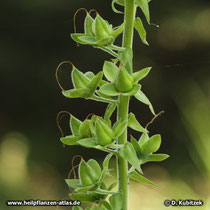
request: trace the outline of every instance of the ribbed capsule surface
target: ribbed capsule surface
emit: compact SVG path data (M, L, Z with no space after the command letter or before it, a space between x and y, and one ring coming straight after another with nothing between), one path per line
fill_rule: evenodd
M101 17L99 16L101 15L97 15L96 19L95 20L95 27L96 39L98 40L103 39L111 35L112 31L113 31L109 24Z
M121 67L119 71L119 73L116 81L116 85L117 89L121 92L127 92L131 90L133 86L133 80L132 76L128 73L124 67Z
M98 181L99 177L99 176L92 167L87 164L84 160L81 160L79 167L79 175L81 182L82 185L85 186L91 185Z
M90 120L86 120L83 122L82 123L79 128L79 132L82 137L91 137L92 136L90 126Z
M102 121L101 120L97 120L96 123L95 128L96 140L98 141L99 145L104 146L112 143L114 138L114 133L111 128Z
M90 35L94 35L93 28L94 20L88 13L85 19L84 26L84 28L85 34Z
M74 87L78 89L80 88L84 88L88 87L88 85L90 81L84 74L75 68L73 68L72 73L72 78Z

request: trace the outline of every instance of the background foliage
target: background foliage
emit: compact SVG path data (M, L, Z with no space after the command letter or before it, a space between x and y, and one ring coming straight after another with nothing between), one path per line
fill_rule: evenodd
M81 1L54 0L36 1L19 0L21 1L5 1L1 3L0 12L0 67L1 71L0 82L1 87L0 120L0 206L4 205L6 199L63 199L67 194L68 190L63 180L67 175L71 167L71 158L78 153L83 154L85 159L92 158L101 158L106 155L94 150L90 151L80 147L67 147L63 148L59 140L60 134L56 126L55 119L57 112L61 110L68 110L78 118L83 119L90 111L101 116L106 105L81 99L69 100L63 97L55 80L55 68L59 62L69 59L80 69L97 71L102 69L103 59L108 59L109 55L101 51L85 46L77 47L68 35L73 32L73 14L78 8L83 7L90 9L94 8L99 11L101 15L115 26L121 23L121 15L117 15L112 12L110 7L111 1ZM208 203L210 187L209 179L210 175L209 161L210 135L209 127L210 117L210 84L209 77L210 53L209 49L210 43L210 6L209 1L186 0L182 1L163 0L151 2L151 22L160 25L160 29L146 24L149 47L142 44L135 33L134 52L134 68L153 66L149 76L143 82L143 90L151 100L157 112L162 110L166 113L156 120L150 127L151 132L162 134L163 143L160 151L171 155L169 160L154 165L145 165L145 174L157 183L163 187L157 190L146 186L133 187L130 197L131 202L138 202L142 205L142 209L164 208L163 201L168 198L186 198L203 199L206 204L202 209L208 209ZM132 101L130 109L136 113L136 117L145 125L152 117L149 110L142 104ZM67 68L62 71L61 78L65 87L70 88L70 72ZM78 31L82 31L83 14L77 16ZM67 132L68 119L64 118L61 123ZM152 195L156 199L151 203L150 199ZM137 183L131 183L131 187Z

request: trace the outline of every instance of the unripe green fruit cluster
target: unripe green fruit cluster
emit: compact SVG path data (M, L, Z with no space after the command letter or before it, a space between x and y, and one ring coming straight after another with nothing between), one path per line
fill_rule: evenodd
M115 136L115 134L111 128L105 123L101 120L100 119L96 121L95 126L95 131L96 139L99 145L103 146L111 144L114 140Z
M119 34L122 33L124 26L124 24L123 24L115 29L111 28L113 27L97 13L96 14L96 18L94 19L91 17L89 13L87 13L84 23L84 34L82 33L77 33L71 34L72 39L81 44L87 44L95 46L111 46L114 41Z
M105 116L105 119L102 118L95 115L92 115L91 119L86 119L82 122L73 116L71 114L70 122L70 126L72 134L72 135L64 137L61 138L61 140L64 144L71 145L77 145L79 144L86 147L90 148L99 145L102 147L106 147L111 145L115 143L115 141L122 133L126 128L127 126L127 121L122 121L124 122L119 121L114 124L111 128L110 120L109 118L114 111L116 107L116 104L111 104L115 106L108 106L107 109Z
M121 92L126 92L130 91L133 87L133 83L134 81L132 77L123 66L119 69L119 71L116 81L116 88Z
M96 183L99 179L100 174L97 174L97 172L93 166L93 163L91 167L90 161L94 161L94 164L98 164L95 160L90 160L87 162L86 162L83 160L81 160L79 167L79 176L81 183L81 185L86 186L92 185ZM97 166L100 167L99 165Z
M111 55L115 58L104 62L103 71L98 72L96 75L91 71L84 73L75 68L72 63L72 80L74 89L64 90L58 81L64 96L70 98L83 98L108 103L104 116L100 117L91 114L82 122L70 114L70 127L72 135L61 138L62 143L69 145L80 145L87 148L93 148L110 153L104 158L102 169L96 160L91 159L87 162L82 159L78 169L79 179L66 179L67 185L75 191L69 195L71 199L83 202L91 202L95 205L85 210L127 210L127 195L128 179L132 179L141 183L155 185L154 183L143 176L141 165L150 161L162 161L169 157L165 154L154 154L159 149L161 142L161 135L154 135L149 137L147 128L154 120L157 116L150 101L142 91L139 81L146 77L150 71L150 67L137 71L133 70L133 54L132 45L133 29L136 29L143 43L147 45L146 34L143 23L139 17L135 17L137 7L140 7L145 16L148 23L150 22L149 4L150 0L112 0L112 8L114 12L123 13L115 8L115 3L125 7L124 18L124 22L119 26L114 28L94 10L88 12L85 8L78 9L86 11L86 16L84 22L84 33L76 33L76 25L75 28L75 33L71 35L72 39L80 44L90 45L94 47L103 50ZM147 105L155 117L144 127L140 124L132 112L128 113L129 107L129 102L131 95L141 102ZM114 154L117 160L118 180L118 191L112 191L116 183L112 183L108 188L104 182L105 177L110 175L109 161ZM128 127L142 134L138 141L132 135L130 141L127 140L127 129ZM122 47L114 45L115 38L123 32L124 33ZM111 116L117 108L117 121L112 125ZM97 16L93 19L90 14L95 11ZM75 210L83 210L78 206L71 209ZM107 80L102 80L104 74Z

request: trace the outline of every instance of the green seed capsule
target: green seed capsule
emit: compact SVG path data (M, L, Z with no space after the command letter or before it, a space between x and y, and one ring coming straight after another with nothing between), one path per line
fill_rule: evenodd
M103 128L106 133L112 138L116 137L115 136L114 132L106 123L106 122L100 119L99 122Z
M82 137L91 137L92 136L90 126L90 120L86 120L83 122L82 123L79 128L79 132Z
M79 174L80 180L82 185L85 186L91 185L98 181L99 177L99 176L94 169L83 160L80 162L79 169Z
M85 19L84 26L84 28L85 34L93 36L91 35L94 35L93 29L94 27L93 28L94 22L94 20L88 13Z
M90 81L82 72L78 70L74 67L72 71L72 75L73 83L74 87L78 89L80 88L84 88L88 87Z
M73 116L71 114L70 123L70 128L72 132L73 135L75 136L79 136L79 129L82 123L82 122Z
M131 90L133 86L133 80L132 76L128 73L124 67L121 67L120 69L116 83L116 86L119 91L123 92L127 92Z
M101 120L97 120L96 123L95 128L96 140L97 140L99 145L104 146L112 143L114 138L114 133L111 128L102 121Z
M111 35L113 31L111 27L108 23L109 22L105 21L102 17L99 17L101 16L97 14L97 16L95 20L95 27L96 39L98 40L103 39Z
M95 43L97 44L95 45L103 46L107 46L113 43L114 39L114 37L112 36L108 36L105 38L101 39Z

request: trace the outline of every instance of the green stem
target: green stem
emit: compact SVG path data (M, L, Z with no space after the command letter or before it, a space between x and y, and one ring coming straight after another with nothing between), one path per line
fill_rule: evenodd
M132 49L133 37L133 30L136 11L135 0L125 0L125 8L124 17L125 27L123 37L123 42L122 47ZM119 156L117 162L118 174L119 184L118 189L121 193L122 191L123 210L128 210L128 195L129 191L128 186L129 182L128 175L128 162ZM123 121L128 119L129 103L130 97L128 96L119 96L118 114L117 119ZM118 144L125 144L127 141L127 129L118 139Z
M125 24L125 28L123 36L123 43L122 47L128 48L132 48L133 40L133 33L134 23L136 11L135 0L125 0L125 14L124 18Z

